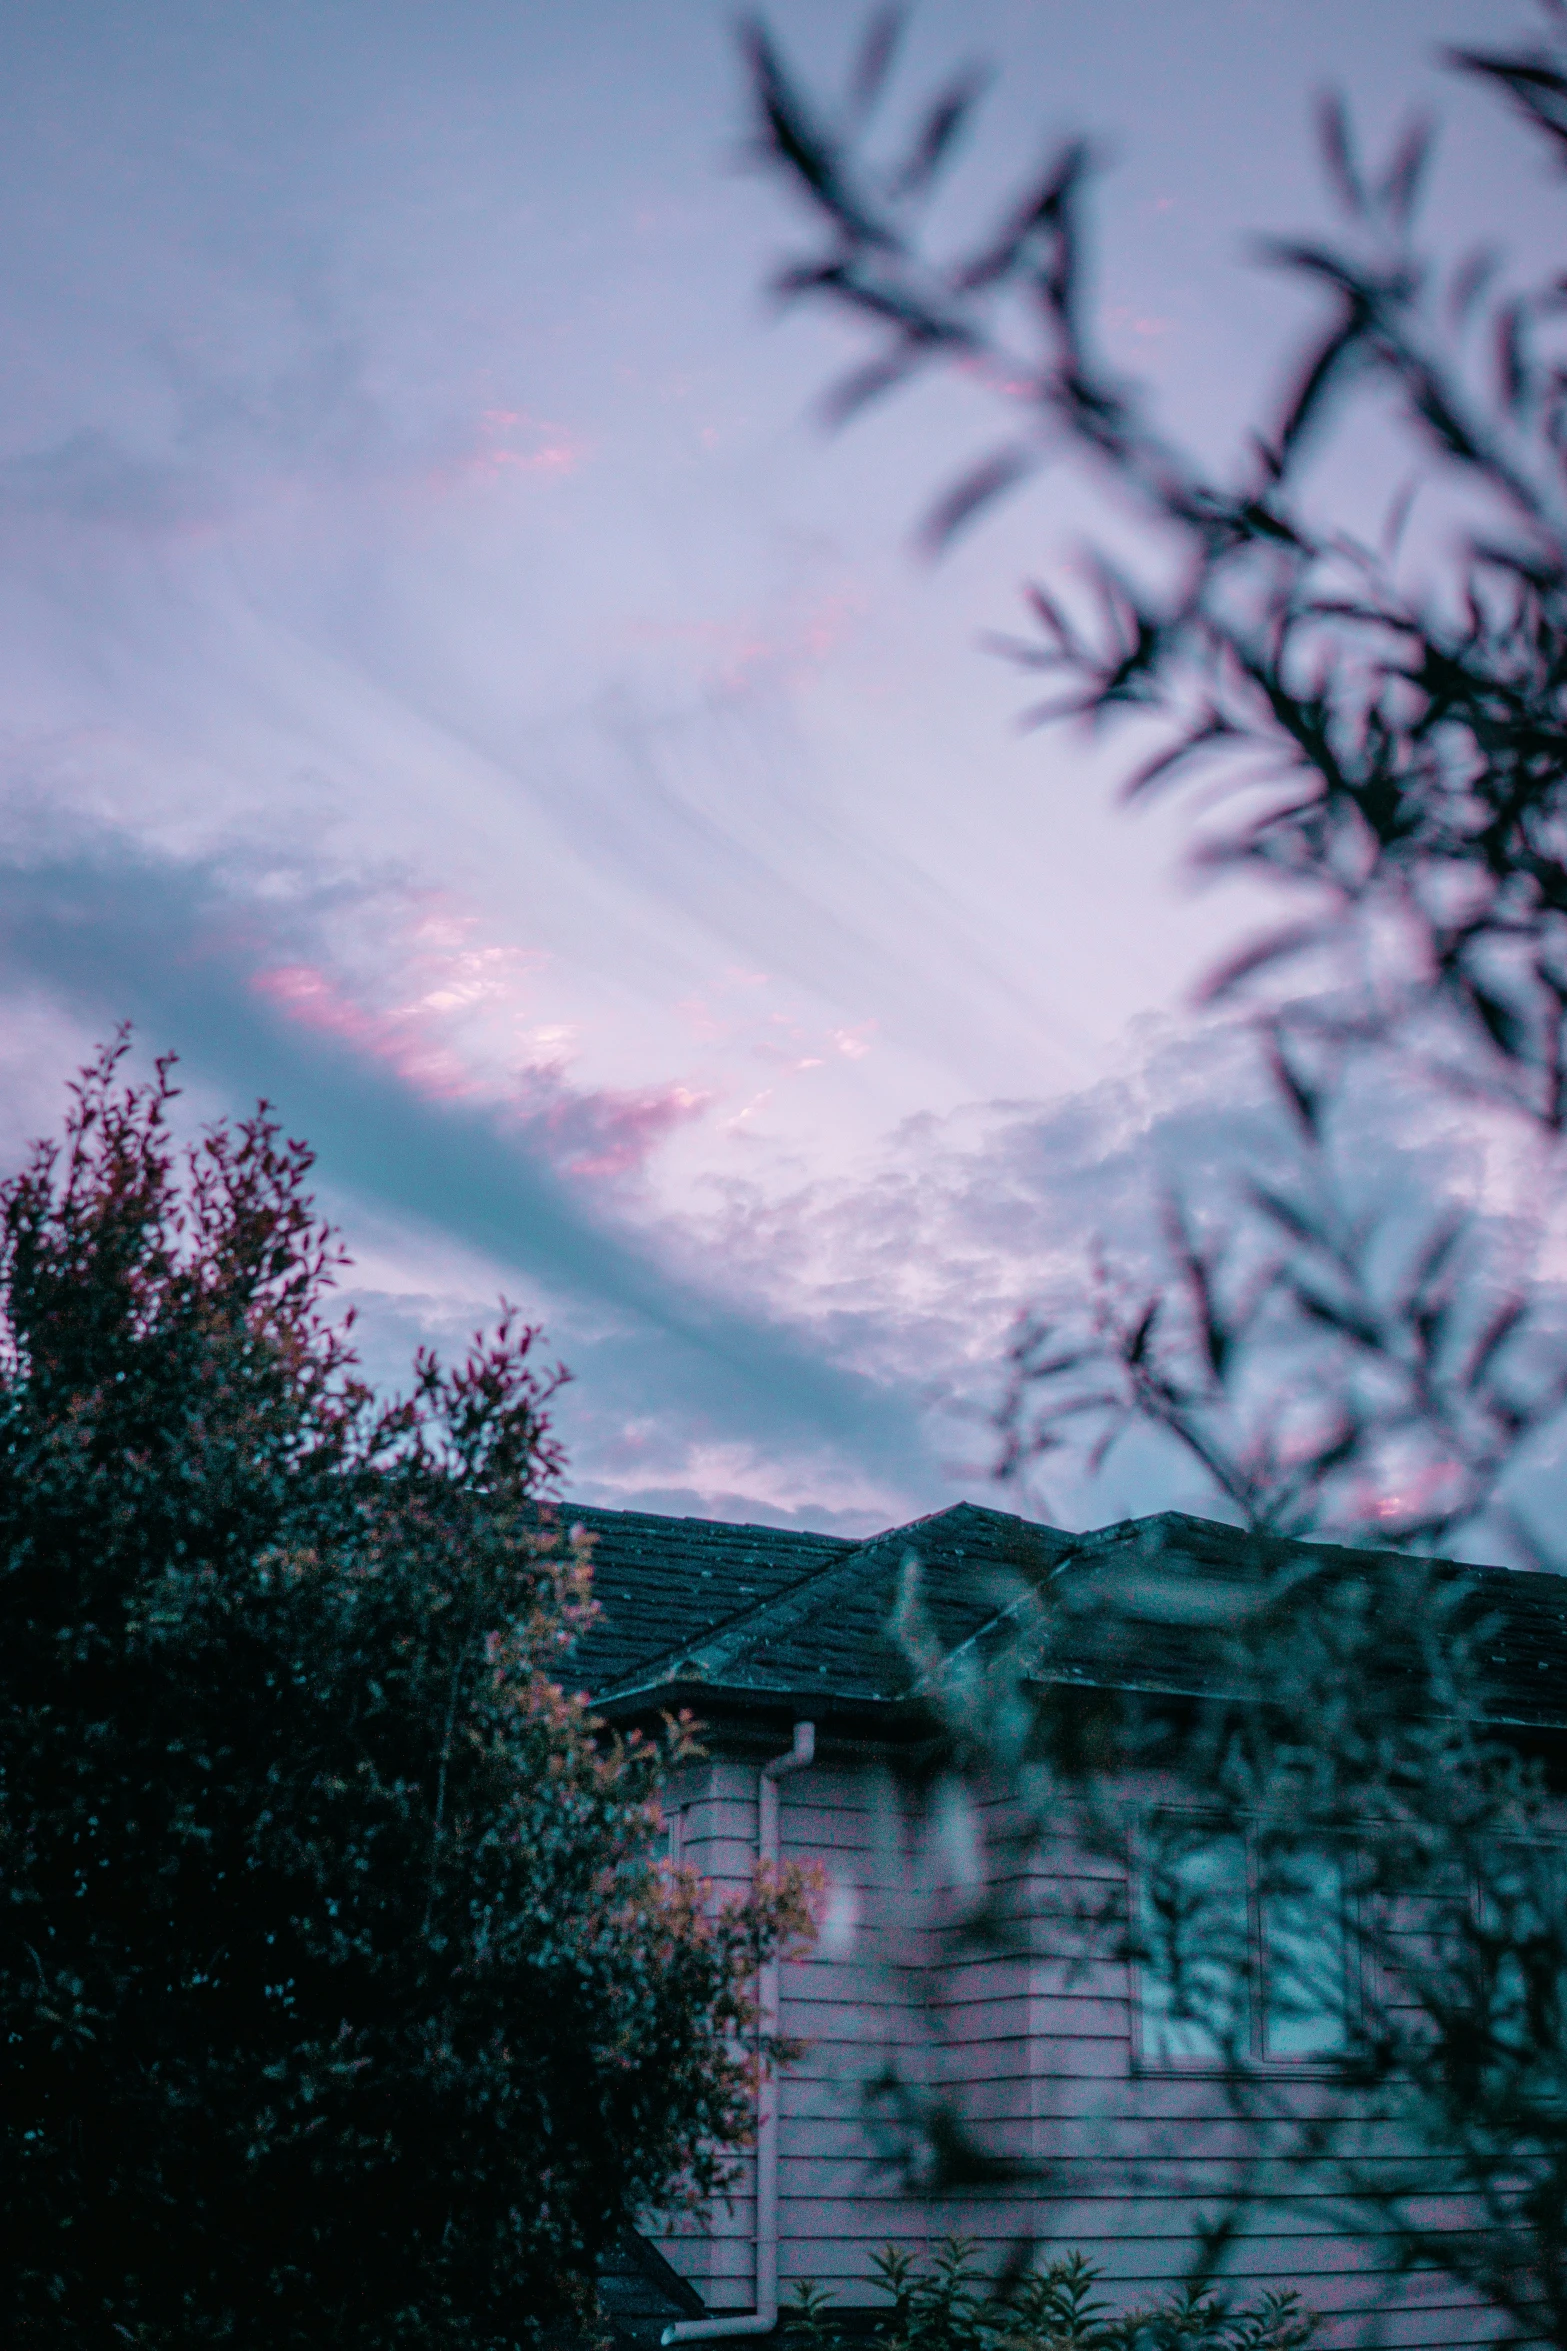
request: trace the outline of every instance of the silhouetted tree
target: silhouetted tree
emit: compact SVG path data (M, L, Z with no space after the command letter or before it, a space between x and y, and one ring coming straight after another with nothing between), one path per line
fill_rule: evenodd
M624 2216L687 2188L709 2193L747 2125L746 1984L760 1957L803 1922L798 1887L787 1881L712 1918L656 1857L660 1776L685 1743L610 1740L561 1680L592 1607L588 1556L540 1511L559 1461L546 1410L559 1375L534 1368L535 1334L508 1317L454 1369L422 1354L410 1398L378 1407L324 1308L338 1254L306 1191L310 1154L262 1111L179 1152L169 1137L170 1065L143 1087L123 1080L123 1037L78 1082L63 1144L43 1143L0 1195L0 1872L0 1996L5 2022L3 2331L9 2344L514 2344L591 2305L594 2254Z

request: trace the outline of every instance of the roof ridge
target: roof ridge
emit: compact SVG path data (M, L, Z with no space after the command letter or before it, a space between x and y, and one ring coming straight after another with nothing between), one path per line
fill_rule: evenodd
M692 1678L713 1679L740 1652L768 1633L788 1629L806 1618L816 1598L815 1588L825 1579L834 1578L870 1550L905 1529L893 1528L853 1544L845 1556L820 1563L776 1592L734 1613L695 1644L678 1642L637 1668L633 1687L644 1687L668 1678L669 1661L676 1659ZM627 1685L623 1682L603 1694L608 1697Z
M1501 1562L1466 1562L1441 1554L1405 1551L1370 1541L1356 1542L1314 1534L1289 1534L1277 1529L1249 1528L1176 1508L1112 1522L1104 1527L1084 1531L1074 1538L1086 1552L1104 1553L1130 1541L1143 1546L1189 1533L1208 1548L1218 1548L1239 1557L1249 1549L1275 1554L1306 1555L1329 1569L1344 1563L1397 1562L1469 1576L1510 1576L1540 1571L1510 1567Z
M964 1499L855 1543L845 1556L825 1562L768 1597L733 1615L696 1645L677 1644L637 1670L636 1688L665 1677L669 1659L678 1659L697 1679L716 1679L743 1652L766 1639L794 1629L819 1605L822 1586L832 1587L873 1552L894 1541L910 1542L923 1530L961 1513L994 1522L1031 1526L1035 1523Z

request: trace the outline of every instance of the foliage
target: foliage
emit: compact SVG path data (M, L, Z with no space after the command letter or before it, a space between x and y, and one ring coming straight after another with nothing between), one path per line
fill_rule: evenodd
M983 1683L953 1695L953 1721L1022 1799L1028 1835L1063 1833L1125 1872L1101 1894L1067 1895L1045 1922L1052 1948L1108 1951L1137 1965L1145 2036L1155 1983L1179 2064L1195 2063L1249 2127L1224 2195L1213 2198L1193 2256L1199 2285L1221 2271L1257 2197L1276 2205L1294 2172L1316 2218L1375 2243L1385 2274L1445 2270L1533 2338L1567 2341L1567 1868L1561 1836L1559 1738L1495 1730L1485 1717L1490 1665L1505 1634L1468 1577L1443 1563L1257 1541L1241 1592L1232 1569L1121 1560L1090 1571L1089 1588L1037 1596ZM1088 1742L1081 1691L1051 1667L1086 1631L1139 1641L1171 1623L1198 1628L1218 1695L1201 1704L1153 1693L1096 1694ZM1158 2073L1168 2058L1145 2041L1142 2062Z
M1034 720L1135 729L1129 799L1190 787L1198 867L1279 882L1283 919L1211 977L1212 997L1253 1003L1282 1119L1299 1147L1291 1176L1170 1202L1154 1270L1111 1251L1093 1297L1048 1307L1025 1322L1015 1351L1008 1465L1017 1470L1082 1438L1105 1447L1140 1419L1173 1438L1225 1511L1289 1531L1364 1527L1432 1549L1469 1534L1537 1563L1551 1548L1506 1483L1522 1451L1560 1426L1564 1348L1532 1278L1567 1112L1567 385L1559 276L1508 287L1496 255L1468 254L1441 270L1413 242L1430 130L1413 125L1379 173L1359 161L1342 108L1325 104L1321 138L1344 235L1270 243L1262 257L1321 292L1329 315L1270 418L1219 475L1158 432L1145 397L1098 357L1086 295L1084 216L1094 156L1081 138L1056 151L998 219L953 257L930 250L930 207L971 125L981 83L961 75L936 96L900 159L886 166L867 129L896 54L898 11L875 20L849 100L835 110L806 97L759 25L749 31L761 154L805 201L820 243L774 278L781 299L826 301L863 324L878 348L828 399L837 422L920 374L956 367L1007 407L1009 437L936 505L924 535L937 548L1042 464L1075 458L1141 520L1147 580L1090 549L1068 583L1028 589L1029 634L1002 645L1058 687ZM1367 1129L1386 1124L1390 1093L1499 1130L1525 1204L1504 1233L1481 1236L1441 1195L1383 1212L1364 1184ZM1462 71L1506 92L1560 158L1567 53L1523 48L1453 58ZM1380 431L1391 401L1408 429L1378 535L1348 526L1333 496L1335 462L1389 478ZM1281 1364L1309 1362L1281 1405Z
M807 97L760 26L748 34L762 158L803 202L817 241L773 281L782 300L827 302L863 325L875 348L827 401L836 422L932 370L956 369L1006 407L1007 437L932 508L924 539L936 551L1046 463L1073 462L1142 524L1135 559L1089 552L1072 578L1029 588L1027 632L1002 648L1051 683L1035 721L1128 732L1127 798L1186 791L1196 867L1277 885L1279 919L1211 976L1208 997L1251 1023L1278 1117L1273 1161L1198 1173L1161 1201L1151 1250L1116 1235L1084 1289L1049 1299L1020 1323L1002 1423L1003 1469L1025 1490L1042 1463L1103 1459L1131 1430L1154 1430L1213 1511L1254 1531L1245 1575L1088 1570L1016 1600L1012 1649L948 1698L968 1753L1024 1794L1033 1823L1142 1860L1143 1908L1119 1913L1120 1949L1170 1980L1180 2021L1205 2033L1260 2165L1306 2157L1317 2207L1376 2244L1393 2269L1434 2264L1480 2292L1521 2332L1567 2343L1567 1908L1553 1744L1484 1728L1493 1626L1465 1578L1439 1564L1302 1550L1286 1536L1567 1566L1538 1481L1561 1460L1567 1341L1550 1255L1567 1137L1567 378L1560 269L1524 284L1483 251L1434 262L1415 235L1431 130L1412 124L1378 169L1361 157L1343 106L1324 101L1318 127L1338 232L1267 244L1261 257L1316 290L1326 315L1268 418L1220 468L1175 447L1095 346L1084 262L1092 148L1071 140L956 254L936 250L933 203L975 118L980 79L965 73L941 89L890 166L872 120L890 85L902 12L877 18L841 104ZM1320 1960L1308 1881L1325 1852L1342 1882L1355 1963L1342 1984L1342 2036L1311 2069L1335 2088L1315 2100L1262 2061L1256 2029L1257 1936L1274 1903L1296 1904L1292 1962ZM1210 1643L1227 1703L1103 1702L1091 1730L1050 1663L1083 1635L1070 1593L1124 1643L1159 1617ZM1549 0L1540 42L1448 55L1453 69L1506 100L1558 169L1567 158L1567 10ZM1192 1899L1193 1854L1228 1841L1250 1852L1245 1899ZM1242 2176L1198 2263L1211 2274L1261 2172ZM1171 1817L1126 1772L1157 1766L1188 1808Z
M43 1143L0 1194L0 1576L3 1580L0 1996L6 2022L4 2335L13 2344L511 2344L590 2301L594 2253L626 2212L715 2186L749 2119L746 1983L762 1957L803 1924L798 1888L786 1881L710 1919L693 1884L656 1860L660 1776L690 1739L612 1741L560 1679L592 1607L588 1553L541 1502L559 1462L546 1411L559 1375L535 1367L536 1334L509 1316L453 1368L421 1354L410 1397L378 1407L325 1303L339 1256L306 1191L311 1156L265 1113L176 1149L169 1063L139 1087L123 1077L124 1037L80 1077L63 1144Z
M879 2322L875 2341L887 2351L1172 2351L1303 2351L1317 2329L1296 2293L1265 2294L1243 2308L1214 2291L1184 2290L1118 2314L1094 2294L1102 2274L1077 2252L993 2278L981 2268L973 2241L951 2236L937 2247L923 2268L908 2252L889 2245L872 2264L893 2309ZM786 2325L786 2342L805 2351L844 2351L849 2339L833 2322L830 2296L802 2282Z

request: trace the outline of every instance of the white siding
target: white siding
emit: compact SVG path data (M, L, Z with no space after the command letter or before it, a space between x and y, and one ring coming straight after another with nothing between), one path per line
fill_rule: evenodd
M808 2046L783 2083L780 2134L780 2270L783 2299L796 2279L828 2287L843 2304L877 2305L871 2257L889 2242L920 2250L955 2232L976 2239L997 2262L1023 2237L1044 2253L1078 2249L1104 2271L1106 2293L1121 2301L1179 2280L1191 2256L1193 2220L1218 2208L1236 2159L1251 2150L1218 2082L1197 2073L1135 2072L1129 1975L1114 1925L1092 1927L1084 1918L1125 1902L1124 1876L1113 1865L1058 1842L1036 1849L1012 1894L1020 1923L1011 1955L966 1956L949 1932L964 1903L963 1837L921 1818L874 1760L828 1755L813 1769L780 1782L782 1855L821 1866L830 1886L824 1935L812 1957L783 1969L782 2030ZM1481 2341L1492 2329L1463 2293L1439 2276L1409 2280L1396 2311L1385 2312L1364 2249L1313 2220L1310 2201L1280 2178L1278 2194L1254 2199L1227 2268L1237 2288L1295 2287L1332 2321L1328 2341L1352 2339L1374 2322L1391 2351L1440 2351ZM952 2097L988 2153L1027 2160L1033 2176L974 2196L910 2192L899 2171L894 2140L867 2109L866 2086L890 2064L913 2090ZM748 1884L755 1861L757 1765L720 1758L698 1768L684 1786L683 1856L724 1894ZM657 2241L714 2312L754 2303L754 2185L748 2159L731 2200L700 2219L679 2220Z
M680 1861L711 1882L715 1903L751 1884L754 1871L757 1823L757 1774L755 1766L720 1758L685 1769L671 1785L664 1809L680 1813ZM647 2232L677 2270L691 2282L712 2312L749 2308L754 2303L754 2166L749 2153L740 2156L732 2193L699 2215L679 2214Z

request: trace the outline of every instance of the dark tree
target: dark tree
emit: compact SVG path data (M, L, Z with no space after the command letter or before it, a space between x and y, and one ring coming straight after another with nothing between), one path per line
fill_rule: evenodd
M508 1318L455 1369L422 1355L409 1399L377 1407L325 1305L338 1254L306 1191L311 1155L262 1112L181 1152L169 1138L170 1068L145 1087L124 1082L122 1039L78 1081L63 1144L45 1143L0 1194L0 1704L5 2267L0 2330L11 2344L510 2345L591 2304L594 2254L626 2215L716 2181L747 2125L746 1984L759 1958L803 1919L797 1887L767 1889L713 1921L656 1858L660 1776L687 1733L658 1744L609 1740L561 1681L592 1606L587 1552L554 1524L546 1500L558 1463L533 1333Z

